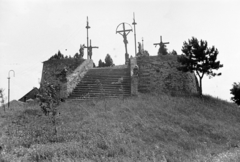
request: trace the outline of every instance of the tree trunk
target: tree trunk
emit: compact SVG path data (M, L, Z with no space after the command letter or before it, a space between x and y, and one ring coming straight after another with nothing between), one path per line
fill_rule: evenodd
M200 77L199 80L200 84L199 82L200 85L199 86L199 95L202 96L202 77Z

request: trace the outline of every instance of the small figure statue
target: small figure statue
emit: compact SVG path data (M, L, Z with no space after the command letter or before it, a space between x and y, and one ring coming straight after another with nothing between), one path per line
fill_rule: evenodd
M139 68L138 65L135 65L134 69L133 67L133 74L134 76L138 76L139 72Z
M140 42L138 42L138 53L140 54L142 51L142 47Z
M83 44L82 46L80 43L80 49L79 50L80 54L80 58L83 58L84 56L84 49L85 45Z
M92 48L89 48L88 53L90 60L92 57Z

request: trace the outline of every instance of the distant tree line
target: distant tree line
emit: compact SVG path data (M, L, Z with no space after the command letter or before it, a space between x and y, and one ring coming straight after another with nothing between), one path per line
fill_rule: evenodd
M58 52L49 58L49 62L51 60L57 60L64 59L73 58L69 55L68 57L67 55L65 56L62 54L60 50L58 50ZM76 55L73 56L74 59L82 59L84 56L84 45L80 45L79 54L78 52L74 54Z
M168 51L168 50L165 44L161 44L163 45L160 45L160 47L158 51L158 56L161 55L177 55L177 52L174 50L173 50L169 52Z

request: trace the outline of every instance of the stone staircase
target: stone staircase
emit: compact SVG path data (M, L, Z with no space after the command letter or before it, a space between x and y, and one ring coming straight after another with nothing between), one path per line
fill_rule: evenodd
M82 80L79 82L73 91L69 96L68 99L81 100L99 98L107 97L108 98L113 98L117 97L130 96L131 94L131 84L129 68L124 67L124 68L105 67L103 68L97 68L89 69Z

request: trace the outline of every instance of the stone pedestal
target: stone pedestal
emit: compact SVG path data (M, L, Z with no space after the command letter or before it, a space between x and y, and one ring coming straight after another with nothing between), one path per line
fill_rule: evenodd
M128 65L129 63L129 54L127 52L125 55L125 65Z
M132 56L129 60L130 61L129 63L131 81L131 95L136 96L138 95L138 70L140 69L138 69L136 57L133 58Z

